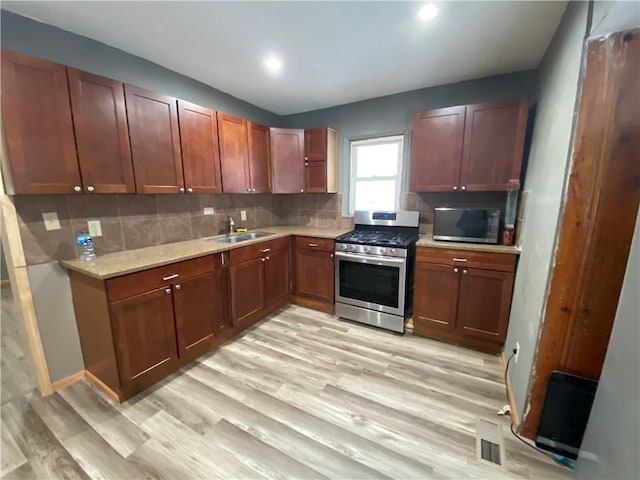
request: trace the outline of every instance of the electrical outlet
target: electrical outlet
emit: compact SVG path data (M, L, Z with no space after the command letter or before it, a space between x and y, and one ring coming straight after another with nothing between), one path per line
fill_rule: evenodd
M247 219L247 217L246 210L241 210L241 221L246 221Z
M61 226L58 217L57 212L49 212L45 213L42 213L42 217L44 222L46 232L47 231L60 230Z
M102 236L101 224L99 220L91 220L87 222L89 234L92 237L98 237Z
M204 215L213 215L215 212L214 207L204 207L203 212Z
M519 357L520 350L520 346L519 342L516 342L515 352L514 356L514 360L517 365Z

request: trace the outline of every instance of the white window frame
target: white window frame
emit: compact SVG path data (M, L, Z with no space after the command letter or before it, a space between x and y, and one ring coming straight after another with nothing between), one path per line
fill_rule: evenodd
M350 173L349 196L349 215L353 215L355 210L355 197L356 181L369 181L394 180L396 185L395 190L394 209L399 209L402 186L402 171L404 151L404 135L393 135L391 136L379 137L360 140L350 140ZM392 176L377 176L356 178L356 152L358 146L376 144L389 144L391 143L399 143L398 156L398 169L396 175Z

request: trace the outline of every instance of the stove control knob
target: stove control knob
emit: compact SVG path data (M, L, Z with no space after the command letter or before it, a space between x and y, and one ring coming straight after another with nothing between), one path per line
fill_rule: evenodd
M356 246L354 245L349 245L349 250L354 251L356 250Z
M383 247L384 248L380 248L379 253L383 255L387 253L387 249Z
M371 247L367 246L364 247L364 252L367 253L369 253L371 251Z
M397 251L395 248L392 248L390 251L390 252L392 255L396 255Z
M347 245L343 244L339 247L341 247L341 250L347 250L348 246L347 248Z

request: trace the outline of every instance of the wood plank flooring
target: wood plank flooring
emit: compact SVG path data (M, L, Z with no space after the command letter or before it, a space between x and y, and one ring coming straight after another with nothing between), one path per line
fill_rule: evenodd
M565 471L508 434L508 419L495 416L498 409L506 403L499 358L411 335L401 336L338 320L332 316L293 305L142 394L118 406L84 380L44 399L35 390L2 403L2 478L128 479L132 478L186 479L191 478L275 479L472 478L569 478ZM507 461L502 468L476 461L475 430L478 416L498 420L504 430Z

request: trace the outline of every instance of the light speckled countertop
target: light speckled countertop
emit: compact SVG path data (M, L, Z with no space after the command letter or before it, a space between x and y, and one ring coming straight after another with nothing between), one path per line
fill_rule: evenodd
M425 247L463 250L496 253L505 253L517 255L521 254L521 249L516 246L508 246L488 244L482 244L458 242L442 241L434 240L432 231L427 231L421 235L416 245L419 247Z
M83 261L79 259L60 261L60 264L64 267L102 280L198 257L217 253L258 243L292 235L308 236L333 239L351 229L333 229L299 226L275 226L258 229L258 231L272 233L272 235L252 240L243 241L236 244L227 244L205 239L197 239L107 254L98 256L94 261ZM216 237L224 237L223 234Z

